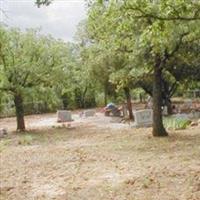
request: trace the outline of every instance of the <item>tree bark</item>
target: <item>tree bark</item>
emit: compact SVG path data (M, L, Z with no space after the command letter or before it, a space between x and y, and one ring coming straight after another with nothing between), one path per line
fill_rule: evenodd
M125 87L124 90L127 102L127 106L129 114L129 117L132 121L134 118L132 108L131 97L130 93L130 89L127 87Z
M170 99L167 99L166 102L167 109L168 115L171 115L172 113L172 103Z
M165 129L163 124L162 115L162 108L161 110L162 102L162 79L161 81L162 75L162 69L161 69L159 64L157 63L158 64L154 66L154 74L153 91L153 133L152 131L153 136L159 137L164 136L168 136L168 134Z
M17 122L17 130L20 131L25 131L25 127L24 116L24 109L22 96L20 94L16 94L15 96L14 94L14 100L16 112Z
M107 103L107 95L108 93L107 84L105 84L104 89L104 104L106 107Z

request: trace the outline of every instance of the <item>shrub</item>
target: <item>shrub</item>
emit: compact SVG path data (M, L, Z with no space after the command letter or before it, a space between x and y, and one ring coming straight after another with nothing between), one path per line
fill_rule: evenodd
M189 124L190 124L190 120L188 119L181 118L171 117L166 117L168 118L164 118L164 124L165 128L170 129L178 130L182 129L186 129Z

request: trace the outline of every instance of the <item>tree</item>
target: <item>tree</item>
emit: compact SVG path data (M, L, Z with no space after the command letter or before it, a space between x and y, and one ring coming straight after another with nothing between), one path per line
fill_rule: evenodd
M29 90L40 87L51 87L58 82L58 80L62 77L65 59L63 59L65 53L64 49L64 45L61 41L57 41L50 37L45 37L40 35L38 31L34 30L30 30L24 33L16 29L8 29L4 27L0 27L0 90L12 95L14 102L16 110L17 122L17 130L21 131L25 131L24 112L24 107L23 103L24 97Z
M178 1L168 0L155 0L151 1L147 0L128 0L124 1L118 0L113 0L109 1L103 0L94 0L89 3L90 8L88 12L89 17L87 23L89 28L88 29L91 41L106 49L116 53L121 52L126 55L126 63L132 66L131 74L133 70L143 74L152 73L153 79L153 88L152 92L153 96L153 136L167 136L168 134L163 126L162 115L162 90L169 90L168 85L163 77L167 70L169 72L175 77L177 71L174 67L174 62L177 57L181 68L186 68L194 74L194 70L198 70L199 66L196 61L195 64L192 59L190 46L194 47L199 41L200 29L200 2L191 0L182 0ZM182 78L181 79L187 80L190 75L186 75L186 79ZM168 96L166 100L170 100Z
M111 1L106 4L102 1L96 1L93 3L89 12L89 24L92 35L98 43L107 43L112 44L112 49L126 51L129 55L129 61L132 62L132 68L142 70L144 73L153 72L153 136L166 136L168 135L163 125L161 108L162 104L162 88L163 83L162 79L164 71L168 69L170 62L179 54L185 55L181 50L183 44L192 40L199 38L200 3L195 1L186 1L174 1L168 0L154 1L140 0L142 1L132 0L128 0L126 1Z

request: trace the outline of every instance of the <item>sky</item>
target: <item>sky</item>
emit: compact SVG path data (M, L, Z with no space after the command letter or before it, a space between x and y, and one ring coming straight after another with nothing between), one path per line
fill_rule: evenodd
M86 6L84 0L56 0L50 5L48 7L44 6L39 8L34 4L35 0L0 0L0 10L5 10L6 16L0 11L0 21L5 23L7 25L13 27L17 27L23 30L27 28L41 28L41 32L45 34L51 34L53 37L62 39L66 41L73 41L74 34L75 34L78 23L82 20L86 18Z

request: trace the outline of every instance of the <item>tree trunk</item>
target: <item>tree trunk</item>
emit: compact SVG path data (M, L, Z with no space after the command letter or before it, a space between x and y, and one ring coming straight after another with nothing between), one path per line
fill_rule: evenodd
M15 96L14 94L14 100L16 112L17 122L17 130L20 131L25 131L25 127L24 116L24 109L22 96L20 94L16 94Z
M162 79L161 81L162 75L162 69L158 66L160 65L155 65L154 68L154 74L153 91L153 136L158 136L156 137L164 136L168 136L168 134L165 129L163 124L162 117L162 108L161 110L162 102Z
M127 106L129 114L129 117L132 121L134 118L132 108L131 97L130 93L130 89L127 87L125 87L124 90L127 102Z
M107 98L108 90L107 92L108 88L107 90L107 84L105 84L104 89L104 104L106 107L107 103Z
M172 113L172 103L170 99L167 99L166 102L167 109L168 115L171 115Z

